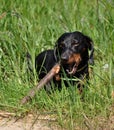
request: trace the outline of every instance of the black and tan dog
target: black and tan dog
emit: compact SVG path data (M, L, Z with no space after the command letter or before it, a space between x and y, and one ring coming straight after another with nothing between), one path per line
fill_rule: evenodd
M76 32L65 33L62 35L60 37L57 41L53 50L47 50L42 52L37 56L35 60L36 68L37 74L38 72L39 79L42 79L51 69L56 63L60 62L61 68L61 69L58 75L56 75L53 79L54 84L59 88L61 88L61 77L64 77L65 74L68 78L77 78L82 80L84 78L88 79L89 77L88 64L94 65L92 64L94 63L93 56L94 49L93 47L93 43L90 37L89 37L85 35L80 32L76 31ZM65 85L68 86L67 81L66 81ZM76 83L77 85L77 82L73 82ZM80 87L80 85L77 86ZM90 50L90 55L89 53ZM48 84L47 86L49 86Z

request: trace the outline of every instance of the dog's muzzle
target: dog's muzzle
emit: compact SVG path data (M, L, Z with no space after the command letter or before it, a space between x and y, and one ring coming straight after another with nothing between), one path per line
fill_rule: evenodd
M74 75L77 71L78 65L79 65L81 61L81 57L80 54L73 54L68 58L70 59L65 59L65 57L63 61L61 58L61 61L64 67L65 64L66 67L65 68L66 72L70 75Z

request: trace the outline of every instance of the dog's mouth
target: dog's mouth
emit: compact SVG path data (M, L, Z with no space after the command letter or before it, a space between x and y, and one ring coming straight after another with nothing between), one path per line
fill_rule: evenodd
M72 63L74 64L68 64L67 69L66 67L66 72L70 75L72 75L76 73L78 66L78 64L76 63Z
M82 59L81 60L81 55L79 54L72 54L68 60L66 61L62 61L63 67L65 70L69 75L73 75L77 72L78 68L79 65Z

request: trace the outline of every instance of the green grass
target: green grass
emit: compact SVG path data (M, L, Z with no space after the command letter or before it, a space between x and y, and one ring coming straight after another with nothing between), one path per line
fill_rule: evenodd
M62 0L41 0L10 0L12 1L5 0L1 0L0 5L0 109L3 110L12 111L20 114L31 111L45 113L54 114L57 120L57 124L63 127L73 130L77 128L84 129L95 129L100 126L99 123L102 118L107 120L111 116L109 115L114 115L114 113L111 109L114 103L114 98L112 98L111 94L114 90L114 23L114 4L113 0L68 0L70 1ZM83 101L81 97L78 93L76 88L69 87L68 89L65 88L63 83L63 88L61 92L57 91L49 95L43 90L37 93L37 95L32 100L32 102L30 102L24 106L20 106L19 102L22 97L35 85L37 81L37 77L35 73L31 81L30 75L27 74L26 67L26 57L25 59L26 52L30 52L32 57L33 69L34 67L34 59L37 54L46 49L53 47L57 39L62 33L76 30L80 31L89 36L93 39L95 48L95 64L93 68L93 72L91 74L90 82L88 86L88 90L84 89ZM103 68L107 64L109 68Z

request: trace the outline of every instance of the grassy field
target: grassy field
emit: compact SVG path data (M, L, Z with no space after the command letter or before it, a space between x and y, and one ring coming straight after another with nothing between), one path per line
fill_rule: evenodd
M114 1L112 0L46 0L0 0L0 109L5 111L14 112L18 115L28 112L32 112L36 113L53 115L56 119L56 124L66 129L95 129L106 128L106 124L110 118L114 116L114 49ZM77 92L76 88L70 87L66 89L63 84L63 88L61 92L57 91L49 95L43 90L37 93L35 97L32 101L23 106L20 106L19 102L22 97L35 85L37 81L37 77L35 73L34 64L34 59L37 54L46 49L53 48L54 45L57 39L62 33L76 30L80 31L89 36L93 39L95 48L95 64L93 68L93 72L91 74L90 82L88 86L89 90L84 90L83 101L81 97ZM32 61L34 72L34 76L30 77L26 70L27 69L26 58L25 59L26 52L30 52L32 57ZM110 130L114 126L107 125Z

